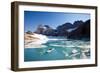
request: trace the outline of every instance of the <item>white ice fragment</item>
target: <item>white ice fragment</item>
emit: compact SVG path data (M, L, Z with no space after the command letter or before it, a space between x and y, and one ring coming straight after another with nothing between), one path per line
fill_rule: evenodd
M74 50L73 48L72 53L77 53L78 52L75 48Z
M70 55L65 51L62 51L65 56L66 57Z
M81 57L83 59L87 59L88 58L84 52L82 52Z
M49 49L45 52L49 53L53 51L54 49L55 48L51 48Z

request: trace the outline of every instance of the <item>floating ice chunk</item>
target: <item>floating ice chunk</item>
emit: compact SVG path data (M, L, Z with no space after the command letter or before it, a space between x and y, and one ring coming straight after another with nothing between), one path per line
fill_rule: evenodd
M78 52L75 48L74 50L73 48L72 53L77 53Z
M62 51L65 56L66 57L70 55L65 51Z
M75 53L69 56L72 57L76 57L74 56L81 54L78 52L76 53Z
M85 49L90 48L90 45L86 45L82 46L77 46L80 48Z
M84 52L82 52L81 57L83 59L87 59L88 58Z
M75 48L74 50L73 48L72 53L69 57L72 57L72 59L76 59L76 56L80 54Z
M53 41L64 40L68 40L66 39L58 39L54 38L52 39L48 39L49 41Z
M82 52L85 52L83 53L88 52L91 50L87 49L83 49Z
M49 53L55 50L53 49L55 48L51 48L49 49L45 52Z
M68 52L67 54L66 52L65 56L69 56Z
M46 48L48 46L44 45L36 44L38 45L34 44L36 45L30 44L26 45L25 44L25 48Z
M50 46L60 47L64 47L68 48L69 47L74 47L76 46L70 45L64 45L60 44L62 45L58 44L50 44Z

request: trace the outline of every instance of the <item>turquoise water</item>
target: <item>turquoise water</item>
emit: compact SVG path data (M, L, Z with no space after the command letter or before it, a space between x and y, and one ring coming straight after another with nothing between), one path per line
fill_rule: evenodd
M64 37L49 37L50 40L48 42L44 44L41 45L46 47L40 47L36 48L38 47L34 48L25 48L24 53L24 61L28 62L29 61L40 61L55 60L67 60L78 59L82 59L85 58L81 56L83 55L82 52L84 49L83 49L77 46L83 46L84 48L84 45L90 45L90 42L87 40L74 40L68 39ZM84 53L87 59L91 58L90 57L90 52L90 48L88 48L89 51L88 51Z

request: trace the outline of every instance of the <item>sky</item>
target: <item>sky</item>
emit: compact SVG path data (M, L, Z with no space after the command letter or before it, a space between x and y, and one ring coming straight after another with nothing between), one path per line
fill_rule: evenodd
M90 19L90 14L80 13L69 13L65 12L67 13L61 12L47 12L33 11L24 11L24 29L26 33L26 31L30 31L34 32L36 30L37 26L41 24L46 25L48 25L54 29L58 26L63 24L67 22L73 23L78 20L86 21L86 20Z

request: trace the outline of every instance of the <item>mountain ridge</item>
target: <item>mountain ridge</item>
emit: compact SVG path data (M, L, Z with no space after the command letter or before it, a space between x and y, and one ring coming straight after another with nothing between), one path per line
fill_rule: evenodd
M54 29L48 25L44 25L42 24L38 25L38 26L35 32L33 33L42 34L48 36L66 36L68 38L75 39L84 38L82 37L89 38L90 38L90 19L88 19L88 20L84 22L81 20L76 21L72 24L73 23L65 23L56 27L56 29ZM32 31L28 32L28 33L32 33L30 32Z

